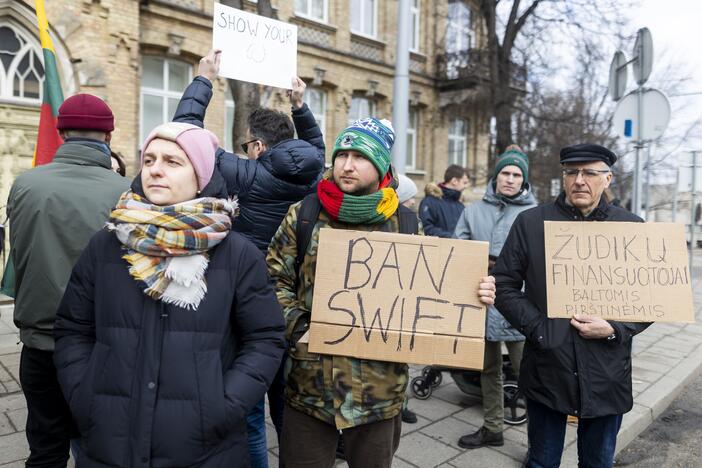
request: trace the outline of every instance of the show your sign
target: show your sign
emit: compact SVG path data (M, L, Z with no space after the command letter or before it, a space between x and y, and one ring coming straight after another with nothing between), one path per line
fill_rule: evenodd
M545 239L548 318L569 318L576 314L594 315L610 320L623 321L694 322L693 300L684 225L671 223L577 222L548 222L544 224Z
M228 7L215 2L213 24L213 48L221 50L220 76L228 78L282 88L291 89L292 80L297 74L297 26Z
M479 279L487 274L488 243L388 233L321 229L311 319L309 350L317 353L348 356L376 360L482 369L484 348L485 308L478 298L477 291Z

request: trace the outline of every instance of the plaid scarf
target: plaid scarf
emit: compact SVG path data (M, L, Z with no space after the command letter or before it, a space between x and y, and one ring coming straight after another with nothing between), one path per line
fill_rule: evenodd
M399 202L394 186L394 181L390 172L387 173L380 184L380 189L375 193L357 196L343 193L332 180L332 170L329 170L317 186L317 193L320 201L325 210L333 219L352 224L378 224L386 221L396 212Z
M145 199L130 190L121 196L106 225L107 229L114 232L127 251L123 258L130 264L129 271L133 278L146 284L145 294L153 298L188 309L196 310L207 291L204 277L208 264L208 251L222 241L229 233L236 208L236 201L212 198L200 198L172 205L160 206L147 203Z

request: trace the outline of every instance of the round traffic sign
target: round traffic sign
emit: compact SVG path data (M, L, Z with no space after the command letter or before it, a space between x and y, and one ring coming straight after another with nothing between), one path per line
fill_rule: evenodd
M646 141L654 140L662 135L669 123L671 111L668 99L661 91L654 89L644 89L642 99L642 113L641 140ZM633 91L618 102L614 113L613 122L615 130L619 135L627 139L635 140L639 139L638 130L638 99L637 92Z

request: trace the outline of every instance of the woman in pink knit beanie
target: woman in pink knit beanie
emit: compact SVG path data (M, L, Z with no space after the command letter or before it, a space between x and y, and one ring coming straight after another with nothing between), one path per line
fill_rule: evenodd
M144 142L139 175L111 213L107 227L94 236L76 264L57 314L55 361L60 384L83 440L77 466L197 466L201 467L248 466L247 414L264 395L279 367L284 348L284 319L268 276L265 262L257 247L231 229L237 203L228 199L225 183L215 164L216 137L209 131L185 123L168 123L155 128Z

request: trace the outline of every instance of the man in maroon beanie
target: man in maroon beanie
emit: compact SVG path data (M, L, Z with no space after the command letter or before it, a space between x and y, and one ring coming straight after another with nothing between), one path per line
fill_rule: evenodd
M17 177L11 189L7 205L10 222L10 252L16 271L14 321L19 330L23 345L20 363L20 379L28 409L26 433L31 453L25 466L65 467L68 459L70 440L78 438L69 409L59 386L53 361L55 312L61 299L73 266L91 236L103 226L121 193L128 189L129 181L112 171L109 145L114 127L114 117L110 108L102 99L88 94L79 94L69 98L60 106L57 127L64 142L55 153L51 163L31 169Z

